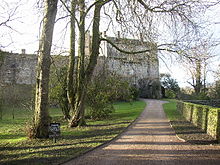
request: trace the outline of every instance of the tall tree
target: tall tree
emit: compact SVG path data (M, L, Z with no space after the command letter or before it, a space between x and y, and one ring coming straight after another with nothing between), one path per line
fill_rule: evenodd
M38 62L37 66L36 85L35 105L34 124L34 135L32 135L36 138L47 138L48 136L48 128L50 120L48 108L48 89L49 81L50 69L51 61L50 57L52 42L53 32L55 21L57 10L57 6L58 0L45 0L44 3L45 4L44 11L43 25L40 42L39 47Z
M169 89L174 91L177 92L181 89L180 88L177 81L176 80L172 78L170 74L164 73L166 74L160 74L160 80L162 85L165 89Z
M89 63L85 71L84 70L85 47L85 19L86 14L84 10L85 10L85 1L83 0L79 3L80 9L80 23L79 27L81 27L79 31L80 40L79 41L79 53L77 71L77 84L76 82L77 87L75 105L75 109L74 114L71 120L70 121L70 126L73 127L83 125L85 125L84 117L85 109L85 104L86 92L88 84L91 79L93 72L97 62L98 54L99 56L100 35L99 29L100 23L100 17L101 7L106 3L110 1L111 0L97 1L93 4L95 6L93 18L93 25L92 30L93 28L92 43L92 51L90 55Z
M70 51L69 60L67 76L67 96L70 106L70 110L72 111L74 110L74 106L75 102L74 103L75 95L75 89L74 78L75 60L76 59L75 54L75 38L76 40L75 34L76 36L75 27L76 22L75 19L76 15L76 10L77 0L72 0L71 3L71 8L69 12L71 13L70 18Z
M205 92L206 88L206 79L208 71L207 69L210 62L210 61L213 57L210 52L213 47L212 42L208 41L210 42L199 41L201 42L195 46L191 47L187 52L188 54L187 58L183 58L182 63L182 64L186 69L189 72L190 78L187 82L189 84L193 87L195 94L200 94L201 92Z
M119 51L130 54L135 54L154 51L156 43L153 48L149 47L144 50L133 52L124 50L106 38L101 38L100 33L100 22L103 18L107 23L106 30L112 27L113 31L119 27L123 33L123 37L137 36L137 33L141 33L142 40L154 42L158 37L160 42L157 44L156 49L162 51L164 50L177 53L179 52L177 45L179 44L179 38L188 34L192 34L194 27L197 31L197 25L194 18L198 13L202 13L204 9L204 5L203 1L179 0L173 0L169 1L163 0L156 1L146 0L96 0L92 1L84 0L72 1L72 5L79 5L75 8L69 9L66 1L61 0L62 3L71 14L72 34L75 34L75 21L78 28L78 52L77 61L71 54L70 59L68 78L68 97L74 114L70 120L70 126L73 127L85 124L84 120L85 102L87 87L91 79L95 67L97 63L97 59L99 54L99 48L101 41L107 42ZM85 63L85 36L87 28L91 28L92 34L92 44L90 54L88 57L88 63ZM175 28L175 33L166 43L162 43L160 38L164 31L160 33L159 32L161 26L165 26L164 30ZM73 47L69 51L75 51L75 46L72 39L71 44ZM113 28L113 24L117 24L117 26ZM71 35L71 38L75 40L74 36ZM101 17L101 15L105 15L105 17ZM73 79L72 75L76 75ZM92 20L92 27L90 23ZM77 66L74 66L75 62ZM74 79L74 85L72 84ZM162 22L164 23L157 23Z

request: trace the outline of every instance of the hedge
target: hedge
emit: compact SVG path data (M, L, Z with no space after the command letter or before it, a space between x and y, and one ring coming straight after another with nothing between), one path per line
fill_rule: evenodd
M220 142L220 108L216 108L204 105L200 105L186 102L178 101L177 104L177 110L183 115L186 120L192 123L196 126L200 128L216 139Z

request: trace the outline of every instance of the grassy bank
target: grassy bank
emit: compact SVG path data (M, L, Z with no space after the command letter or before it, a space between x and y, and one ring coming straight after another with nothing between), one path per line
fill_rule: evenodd
M174 100L169 100L168 99L169 103L163 104L163 107L168 119L171 121L184 120L184 119L181 114L177 111L176 106L176 101Z
M47 140L28 140L24 132L28 121L32 117L32 112L24 110L17 109L15 110L16 114L14 119L12 119L12 110L7 108L7 113L4 114L3 118L0 122L0 164L58 164L62 162L78 155L110 140L116 136L126 128L133 120L137 118L144 108L145 107L145 103L141 101L137 101L129 103L114 103L115 111L109 120L95 121L87 120L88 127L76 128L71 128L73 129L67 127L67 122L63 120L62 115L59 109L51 109L50 112L54 122L61 122L61 136L55 144L51 139Z
M174 100L167 100L170 102L166 104L163 104L163 107L167 117L169 119L171 124L175 131L178 137L179 137L184 140L193 144L212 144L216 143L216 140L214 139L205 132L202 130L198 128L191 123L186 120L177 110L176 105L176 101Z

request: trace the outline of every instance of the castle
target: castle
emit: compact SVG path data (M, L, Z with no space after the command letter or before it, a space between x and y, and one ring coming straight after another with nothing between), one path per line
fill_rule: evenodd
M111 41L114 45L123 50L133 52L145 50L150 48L154 51L136 54L128 54L122 53L114 48L113 46L105 41L101 41L100 56L98 61L97 68L104 64L106 68L110 71L115 73L128 80L133 84L139 87L143 90L141 96L148 98L161 98L161 93L159 77L159 65L156 48L156 45L152 43L133 39L124 39L117 37L109 37L105 36L105 38ZM37 63L37 55L26 54L24 48L21 54L10 53L0 52L0 84L20 84L33 85L35 82L35 71ZM53 56L54 62L61 66L67 64L68 60L67 56L63 56L56 60ZM86 55L89 56L90 52L91 43L90 36L86 34Z

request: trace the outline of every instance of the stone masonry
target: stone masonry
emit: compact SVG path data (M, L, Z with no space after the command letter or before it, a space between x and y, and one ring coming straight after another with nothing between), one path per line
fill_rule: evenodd
M159 68L159 64L156 49L150 52L137 54L128 54L122 53L115 49L110 44L105 41L102 41L100 51L100 57L98 61L98 67L104 64L107 69L119 75L129 81L133 84L140 87L141 85L140 81L145 80L145 90L147 90L148 95L145 97L152 98L159 98L160 96ZM24 84L31 85L35 83L35 73L37 61L37 55L32 55L26 54L23 49L21 54L8 53L4 53L3 59L0 65L0 84ZM132 51L132 52L155 48L154 44L147 42L142 42L138 40L130 39L123 39L111 37L105 37L114 43L118 48L128 51ZM54 56L52 61L59 67L63 65L67 64L68 60L67 56ZM89 57L91 45L90 36L86 35L87 40L85 52ZM158 87L154 87L154 84L158 84Z

